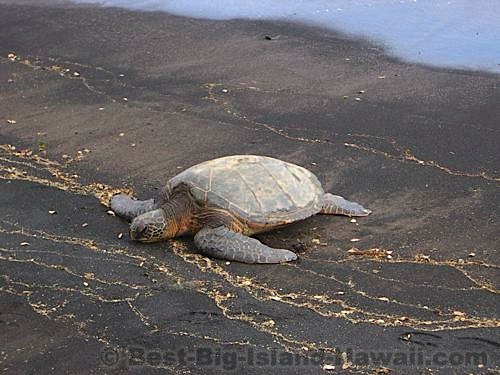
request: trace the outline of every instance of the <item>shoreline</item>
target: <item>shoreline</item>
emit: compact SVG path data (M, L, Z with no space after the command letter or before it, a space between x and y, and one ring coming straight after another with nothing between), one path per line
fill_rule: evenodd
M75 0L44 0L44 4L118 9L141 12L160 13L169 15L216 22L264 22L289 24L291 28L304 26L321 29L345 36L352 41L365 41L373 46L384 49L387 55L405 63L437 68L464 71L484 72L496 75L500 74L498 57L489 53L494 47L494 35L499 35L500 29L497 30L488 23L489 19L484 8L477 22L472 21L458 20L460 11L456 6L448 4L445 14L441 14L443 4L436 3L432 10L416 3L408 7L396 4L386 7L381 4L382 12L377 12L378 6L373 7L361 4L334 9L322 9L319 3L311 8L298 6L292 14L290 9L287 16L276 10L263 7L258 14L253 14L251 9L242 10L228 3L216 15L210 5L205 9L203 3L199 4L205 12L196 11L197 5L193 8L182 4L172 7L165 4L148 4L146 0L141 6L123 5L106 5ZM426 34L426 30L443 27L433 18L446 15L448 19L447 26L436 35ZM466 50L474 51L474 55L482 55L483 59L464 58ZM465 27L470 34L454 34L451 30L458 28ZM393 26L395 16L399 22L405 21L405 27ZM443 59L439 51L448 48L447 57ZM425 20L412 18L415 13L420 13ZM385 18L382 14L386 14L386 22L382 28L380 17ZM449 44L462 46L460 50L454 50ZM25 0L21 2L33 5L33 0ZM405 39L397 38L400 34L405 35ZM428 43L422 43L422 38L428 39ZM315 8L314 17L309 13ZM409 44L413 45L412 49L405 48ZM106 3L116 3L116 0L111 0ZM3 0L8 4L11 0ZM445 39L449 43L443 45ZM489 42L490 48L485 47ZM351 22L355 18L357 23ZM491 12L496 12L492 7ZM294 8L293 2L290 6Z

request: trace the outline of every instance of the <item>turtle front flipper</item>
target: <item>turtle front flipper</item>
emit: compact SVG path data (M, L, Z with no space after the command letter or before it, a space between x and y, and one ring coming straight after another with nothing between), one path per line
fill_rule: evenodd
M328 193L325 193L322 198L322 208L319 214L324 214L354 216L368 216L372 211L355 202L349 201L342 197Z
M124 218L130 221L131 220L139 215L154 209L154 199L151 199L143 201L136 200L127 195L119 194L112 197L110 204L111 209L119 216Z
M220 226L215 228L206 227L202 229L195 235L194 240L197 247L201 250L203 254L220 259L224 259L246 263L281 263L296 260L298 255L288 250L271 248L263 244L257 240L233 231L224 226Z

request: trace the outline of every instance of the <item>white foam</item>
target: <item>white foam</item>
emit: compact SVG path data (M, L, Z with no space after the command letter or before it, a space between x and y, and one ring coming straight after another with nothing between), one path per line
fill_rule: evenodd
M462 67L500 72L500 0L72 0L81 3L94 3L106 6L114 6L143 11L163 11L178 15L219 20L236 19L256 19L297 21L328 28L367 38L386 46L388 52L407 60L441 66Z

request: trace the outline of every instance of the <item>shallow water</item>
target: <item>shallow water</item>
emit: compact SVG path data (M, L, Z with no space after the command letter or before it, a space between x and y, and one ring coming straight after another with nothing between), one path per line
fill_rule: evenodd
M302 22L341 31L350 34L367 38L385 46L390 54L408 61L446 67L477 69L500 73L500 0L308 0L116 0L72 0L81 3L97 3L107 6L118 6L138 10L160 10L179 15L220 20L240 18L253 19L275 19Z

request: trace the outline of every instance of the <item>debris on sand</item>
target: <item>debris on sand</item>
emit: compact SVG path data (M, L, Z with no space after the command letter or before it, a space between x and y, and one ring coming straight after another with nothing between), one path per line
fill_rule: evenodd
M392 259L392 251L378 248L375 248L364 250L353 247L346 252L350 255L361 256L371 258L381 258Z
M430 260L430 256L422 254L418 254L415 256L415 260L418 261L422 261L429 262Z

